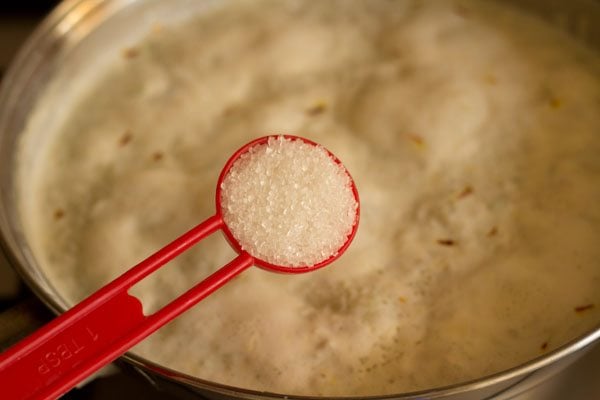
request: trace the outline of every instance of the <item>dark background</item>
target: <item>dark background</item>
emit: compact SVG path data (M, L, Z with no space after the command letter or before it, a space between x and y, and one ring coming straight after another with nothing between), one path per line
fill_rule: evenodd
M12 0L4 1L0 0L0 74L3 74L7 65L22 42L41 18L51 10L58 2L50 0Z

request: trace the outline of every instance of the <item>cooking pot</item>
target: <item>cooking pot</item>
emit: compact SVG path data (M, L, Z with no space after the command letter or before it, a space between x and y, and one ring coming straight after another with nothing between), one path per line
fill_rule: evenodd
M165 21L174 22L190 13L201 13L224 0L69 0L62 3L51 13L28 40L5 77L0 98L0 224L3 246L14 267L41 300L56 313L64 311L68 306L41 271L26 239L21 221L16 187L30 171L36 159L36 149L41 149L49 138L45 135L35 135L35 139L21 138L26 126L31 123L32 111L42 99L54 99L55 107L37 112L34 123L38 126L53 127L60 123L70 104L108 61L106 55L123 49L139 40L152 26L158 15ZM600 326L552 351L526 363L501 372L472 381L420 392L370 397L374 399L415 399L434 398L457 399L482 399L497 395L508 398L537 384L576 360L600 338ZM321 399L318 397L286 396L279 394L251 391L210 382L169 369L133 354L126 354L122 358L130 368L137 370L153 384L185 396L217 399ZM600 2L592 0L548 1L521 0L513 2L524 11L536 14L583 42L596 47L600 46ZM21 146L27 147L27 155L18 169L16 155ZM26 312L27 308L21 308L18 315Z

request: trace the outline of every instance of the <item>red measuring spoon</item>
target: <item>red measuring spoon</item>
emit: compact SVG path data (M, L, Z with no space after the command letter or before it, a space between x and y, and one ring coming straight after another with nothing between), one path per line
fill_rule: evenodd
M2 391L2 399L46 399L58 397L100 368L114 360L143 339L215 291L241 272L253 265L272 271L287 273L303 273L326 266L339 257L347 248L355 235L358 224L359 212L357 207L355 223L349 236L337 253L316 265L296 267L274 265L252 256L242 249L222 219L221 200L221 183L236 160L253 146L267 144L269 135L250 142L233 154L224 167L219 177L216 192L216 214L198 225L124 273L72 308L0 355L0 387ZM141 301L127 292L131 287L204 238L221 229L238 255L235 259L153 314L143 315ZM284 135L288 139L299 140L317 147L315 142L294 136ZM358 192L350 177L354 197L359 205ZM333 154L329 153L334 162L341 163Z

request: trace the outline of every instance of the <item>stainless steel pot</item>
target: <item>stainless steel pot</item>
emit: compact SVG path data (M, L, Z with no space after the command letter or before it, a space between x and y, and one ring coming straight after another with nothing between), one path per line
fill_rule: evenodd
M68 91L75 92L79 89L71 77L91 77L103 63L103 54L123 48L147 31L157 14L163 19L176 19L192 10L199 13L219 0L70 0L62 3L38 28L23 48L5 78L0 98L0 227L4 247L14 266L36 294L56 313L64 311L67 305L41 272L25 237L20 218L16 187L20 179L17 175L16 156L18 146L23 145L21 136L37 103L42 97L53 96L57 99L56 108L36 116L41 126L56 124L65 106L60 100L60 93ZM539 358L505 371L473 381L421 392L375 397L371 399L416 399L433 398L462 399L482 399L497 395L507 398L537 384L576 360L600 338L600 327ZM168 369L133 354L128 354L122 357L131 367L139 371L152 383L183 395L193 397L199 394L212 399L322 399L317 397L302 397L250 391L209 382ZM600 2L594 0L550 1L521 0L514 3L528 12L537 14L589 45L600 48ZM35 162L36 149L44 145L42 134L35 143L25 140L25 144L31 148L21 170L26 172L30 164Z

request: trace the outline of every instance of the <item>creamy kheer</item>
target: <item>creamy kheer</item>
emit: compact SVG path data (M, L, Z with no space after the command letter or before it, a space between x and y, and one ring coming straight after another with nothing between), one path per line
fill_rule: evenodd
M51 282L74 303L214 212L214 185L224 162L241 144L264 134L287 133L315 139L343 159L361 193L361 226L350 250L330 267L303 276L284 276L253 268L136 347L136 353L177 370L220 383L252 389L305 395L372 395L424 389L477 378L535 358L596 326L600 318L600 98L599 57L554 28L509 8L482 1L291 1L237 1L148 34L131 52L116 53L112 64L80 99L43 154L35 184L36 195L26 208L27 233L35 254ZM236 256L223 238L215 235L178 259L136 291L148 311L154 309Z

